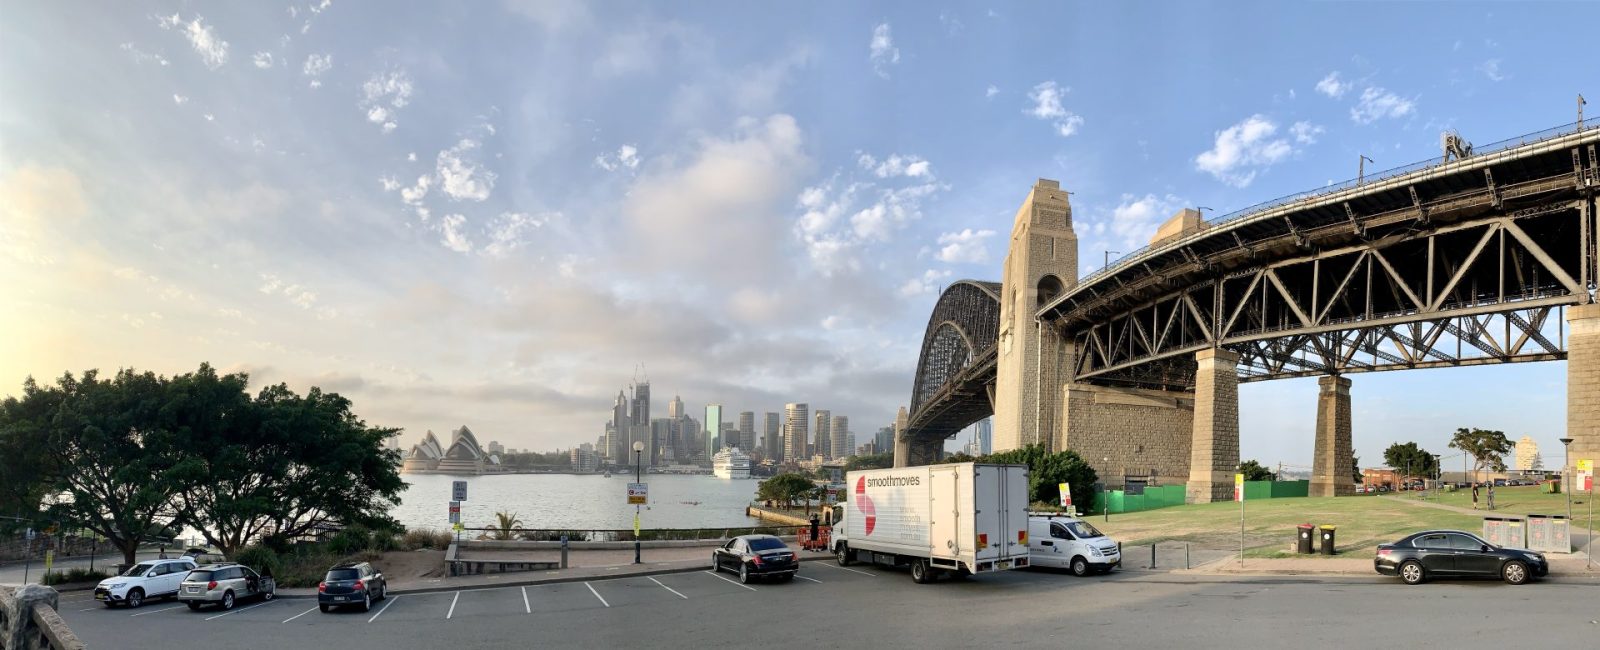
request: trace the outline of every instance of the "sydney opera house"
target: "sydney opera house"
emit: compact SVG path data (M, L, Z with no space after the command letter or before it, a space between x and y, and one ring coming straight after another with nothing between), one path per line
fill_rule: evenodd
M469 429L464 425L452 432L449 447L442 446L431 430L424 435L423 439L406 453L402 467L402 473L425 474L476 475L503 471L499 457L485 452Z

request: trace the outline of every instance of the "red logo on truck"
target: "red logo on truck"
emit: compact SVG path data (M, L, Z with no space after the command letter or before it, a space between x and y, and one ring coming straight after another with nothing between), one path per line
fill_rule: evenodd
M865 535L870 535L874 530L876 521L875 508L872 500L865 494L866 482L866 476L861 476L858 480L854 490L857 509L862 513L863 517Z

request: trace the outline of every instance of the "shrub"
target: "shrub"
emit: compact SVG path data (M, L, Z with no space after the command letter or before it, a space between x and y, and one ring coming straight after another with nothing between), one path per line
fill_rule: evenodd
M85 568L80 567L64 571L52 571L45 574L41 579L41 585L54 585L72 583L98 581L109 577L109 574L99 570L91 571Z
M432 529L408 530L401 538L399 542L399 548L405 550L415 550L424 548L442 550L446 549L453 540L453 534L447 531L439 531ZM379 549L383 550L393 550L391 549Z
M371 532L368 528L358 525L351 525L334 534L327 543L328 548L333 554L342 556L358 552L367 549L371 542Z
M235 555L234 561L256 570L260 573L276 577L281 575L283 571L283 563L276 552L267 547L256 545L247 547Z

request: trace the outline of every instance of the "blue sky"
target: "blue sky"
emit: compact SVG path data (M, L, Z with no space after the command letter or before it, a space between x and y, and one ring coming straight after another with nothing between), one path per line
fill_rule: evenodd
M696 413L708 402L761 413L798 400L848 416L862 441L907 400L926 317L940 287L957 278L997 279L1011 218L1035 177L1057 178L1071 192L1084 271L1098 267L1106 250L1133 251L1177 208L1209 205L1217 214L1354 175L1361 153L1379 170L1436 155L1443 128L1483 143L1573 121L1577 93L1600 94L1590 73L1591 4L1123 3L1003 4L469 2L397 8L393 3L5 3L0 11L0 278L0 392L15 393L24 376L126 366L181 373L203 360L268 381L348 393L369 421L407 428L407 439L463 423L512 447L562 447L598 436L615 392L643 365L661 410L678 393ZM1415 439L1437 452L1458 425L1534 435L1555 462L1564 414L1564 365L1552 364L1354 376L1356 451L1370 465L1389 441ZM1243 390L1243 454L1270 463L1310 464L1315 381L1254 383Z

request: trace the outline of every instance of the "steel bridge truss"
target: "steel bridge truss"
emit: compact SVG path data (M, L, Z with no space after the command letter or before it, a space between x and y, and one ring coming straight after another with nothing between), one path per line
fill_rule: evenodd
M997 356L996 347L1000 320L999 283L962 280L953 284L942 293L932 312L925 335L914 382L910 411L912 420L909 428L918 432L920 437L943 438L955 433L992 412L992 396L986 394L992 387Z
M1588 301L1594 266L1594 223L1590 199L1563 198L1507 211L1501 202L1462 214L1454 222L1429 222L1427 210L1417 210L1422 218L1351 220L1358 242L1318 252L1313 245L1317 233L1296 233L1300 254L1203 281L1110 317L1072 335L1077 351L1076 380L1184 390L1193 385L1194 352L1217 345L1239 353L1241 381L1354 372L1564 359L1561 306Z

